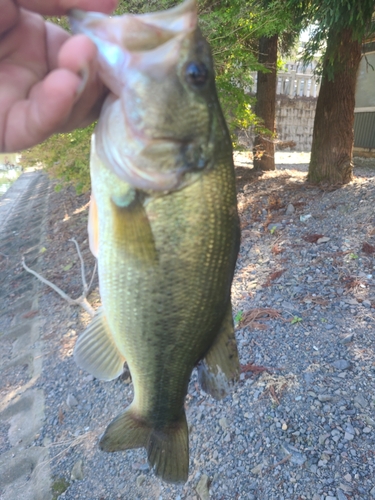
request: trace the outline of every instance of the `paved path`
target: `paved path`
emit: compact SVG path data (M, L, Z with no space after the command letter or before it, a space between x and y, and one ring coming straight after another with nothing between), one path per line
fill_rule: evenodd
M38 295L39 283L34 277L24 271L20 264L23 254L29 266L37 270L40 266L40 251L43 246L44 229L48 205L49 180L40 170L25 172L0 200L0 500L49 500L53 497L50 492L50 475L48 447L33 446L34 441L40 432L44 421L44 391L36 387L36 383L41 373L43 360L38 313Z

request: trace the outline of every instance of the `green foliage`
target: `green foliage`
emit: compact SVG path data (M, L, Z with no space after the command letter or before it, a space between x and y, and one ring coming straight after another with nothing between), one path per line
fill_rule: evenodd
M354 260L358 259L359 258L357 254L353 253L350 253L349 255L349 259Z
M119 0L118 6L115 11L115 15L121 15L127 13L135 14L139 14L158 11L165 10L174 6L182 2L176 0Z
M250 73L259 70L268 71L258 63L258 39L262 36L271 36L282 31L291 29L291 16L285 10L281 2L275 1L263 1L255 0L245 2L241 0L230 0L215 3L209 0L204 0L199 4L200 10L200 24L202 31L210 43L215 63L217 88L225 116L234 141L235 137L233 133L236 129L245 129L252 125L259 127L263 126L251 108L255 101L247 92L253 82Z
M256 118L251 108L252 98L245 92L253 82L249 73L258 69L255 39L251 32L254 22L254 17L242 3L237 1L217 3L213 9L206 0L201 7L200 24L202 31L210 43L215 63L216 81L219 97L226 119L233 137L233 132L237 129L245 128L255 123Z
M56 500L67 490L70 485L70 484L65 478L61 477L54 477L53 480L51 488L52 490L52 500Z
M298 316L294 316L291 321L292 326L293 324L297 324L303 321L303 319L302 318Z
M341 62L346 63L340 60L340 52L338 49L341 42L341 33L345 30L349 30L353 41L361 41L373 31L374 27L371 21L375 5L374 0L286 0L287 7L295 10L298 16L304 19L305 24L309 23L312 27L309 40L306 44L304 58L306 62L311 61L318 52L325 54L324 59L318 68L318 72L326 74L329 79L333 79L334 74L340 66ZM326 52L326 44L328 37L330 40L330 50Z
M78 194L90 189L89 161L90 155L90 139L94 128L94 124L84 129L77 129L70 133L58 134L51 137L43 143L34 147L30 150L23 152L21 161L24 166L40 162L52 176L74 185ZM61 186L57 186L57 190L61 189Z
M46 17L48 20L50 22L57 25L66 31L71 32L70 26L69 24L68 17L66 16L61 16L63 17L57 16L55 16L51 17L50 16Z
M235 316L234 321L237 324L241 322L243 318L243 312L241 309L240 312L239 310Z

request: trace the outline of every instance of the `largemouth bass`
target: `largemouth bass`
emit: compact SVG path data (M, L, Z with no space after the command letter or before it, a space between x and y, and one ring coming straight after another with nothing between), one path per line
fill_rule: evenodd
M99 280L102 306L89 327L78 339L74 352L75 360L80 367L102 380L112 380L122 373L125 359L128 363L134 386L134 399L131 405L109 425L100 440L100 449L111 452L145 446L149 462L159 477L170 482L187 481L189 462L188 431L184 403L192 370L197 364L200 383L205 391L219 399L226 395L239 373L238 353L234 336L230 291L239 245L239 230L231 142L216 93L213 64L209 46L198 28L195 0L188 0L169 11L137 16L127 15L111 18L95 13L72 12L71 21L74 31L87 34L97 44L99 73L111 91L104 104L93 139L90 164L92 188L89 222L90 248L98 260Z

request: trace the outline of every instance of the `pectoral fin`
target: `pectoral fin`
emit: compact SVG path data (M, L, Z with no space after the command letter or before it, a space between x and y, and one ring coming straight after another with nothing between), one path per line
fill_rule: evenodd
M125 249L128 257L134 260L135 264L151 266L157 264L158 258L151 226L139 194L136 190L132 189L121 195L112 196L112 203L114 227L114 240L119 247Z
M228 307L218 334L213 344L205 357L198 366L198 377L202 389L216 399L221 399L229 393L231 385L238 380L240 368L237 347L234 332L234 328L231 303L229 303Z
M107 322L102 310L100 309L88 327L79 337L76 343L73 354L75 361L79 367L88 372L98 379L107 381L115 379L122 374L125 359L118 349L115 343Z

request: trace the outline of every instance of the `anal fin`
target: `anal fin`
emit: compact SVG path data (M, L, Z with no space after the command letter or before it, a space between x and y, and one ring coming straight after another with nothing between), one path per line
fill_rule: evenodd
M125 359L118 349L115 343L104 314L100 308L99 310L86 330L80 335L76 343L73 354L75 361L79 367L88 372L98 379L107 381L115 379L122 374Z
M239 379L240 367L237 346L234 333L234 328L231 303L229 302L224 318L217 336L213 344L205 357L198 366L198 377L202 389L216 399L221 399L229 393L231 386Z

